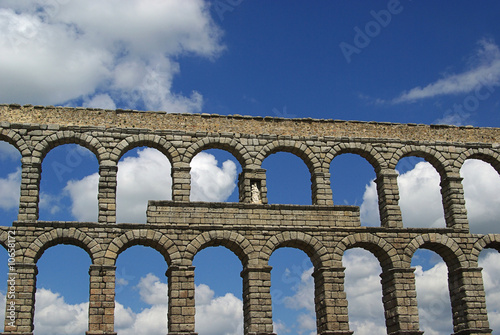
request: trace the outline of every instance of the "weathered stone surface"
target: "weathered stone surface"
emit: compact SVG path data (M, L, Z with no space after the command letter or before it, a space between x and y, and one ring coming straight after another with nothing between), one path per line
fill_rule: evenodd
M481 270L477 266L478 254L486 247L500 248L500 234L481 235L470 234L459 171L466 159L477 158L488 162L500 173L500 129L301 119L286 119L234 116L171 114L164 113L36 106L0 105L0 140L9 142L22 153L22 179L18 220L10 227L0 227L0 243L9 251L14 244L15 262L10 274L15 277L15 298L7 298L5 334L32 334L37 270L36 263L46 249L59 243L73 244L84 249L91 257L89 292L89 325L87 334L114 334L114 302L115 262L120 253L134 245L150 246L162 254L168 262L169 334L194 334L194 256L206 246L223 245L234 252L242 262L244 321L244 334L273 334L269 259L275 250L282 247L294 247L307 252L314 266L315 298L318 334L350 334L344 283L343 253L349 248L360 247L367 249L379 259L382 268L381 281L388 334L420 335L414 275L410 260L418 247L432 249L441 255L449 267L449 282L455 334L491 334L487 317ZM38 220L39 185L43 158L53 148L64 143L77 143L91 150L99 160L98 222L48 222ZM116 177L118 161L127 151L138 146L154 147L166 155L172 164L172 201L149 201L146 224L116 224ZM410 155L424 157L440 174L446 227L438 229L405 229L402 222L395 166L401 158ZM361 227L358 206L333 206L330 182L330 164L335 157L344 153L353 153L364 157L375 169L381 223L381 227ZM238 182L240 203L212 203L190 202L190 162L197 153L210 148L218 148L231 152L243 167ZM278 151L292 152L303 160L311 173L311 206L268 205L266 175L262 163L267 156ZM15 306L15 323L8 318L11 301Z

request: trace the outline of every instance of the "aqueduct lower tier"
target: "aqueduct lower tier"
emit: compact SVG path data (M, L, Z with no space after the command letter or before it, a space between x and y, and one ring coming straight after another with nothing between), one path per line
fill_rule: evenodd
M7 298L7 309L4 334L33 334L34 302L38 259L47 248L59 244L72 244L83 248L91 257L88 335L114 334L115 261L121 252L134 245L150 246L161 252L168 264L168 334L195 334L194 271L192 261L197 252L208 246L223 245L233 251L243 263L244 334L273 334L271 302L269 256L279 247L295 247L307 252L314 266L315 298L318 334L350 334L344 285L343 253L349 248L360 247L371 251L378 259L382 268L381 281L388 334L420 335L414 276L411 259L417 248L431 249L441 255L448 267L449 287L455 334L490 334L481 270L478 266L478 255L485 247L500 250L500 234L479 235L470 233L459 171L466 159L475 158L489 162L500 174L500 129L306 119L289 119L261 117L177 114L34 106L0 105L0 140L14 145L22 155L22 177L18 220L10 227L0 227L0 243L15 257L9 277L15 278L15 298ZM74 142L91 150L99 161L98 222L46 222L38 219L41 168L44 157L55 146ZM116 180L118 159L129 150L141 146L155 147L167 156L172 166L172 201L149 201L146 224L116 224ZM401 158L409 155L423 157L435 167L441 178L441 190L446 226L439 229L404 229L398 202L399 196L395 166ZM370 162L376 173L381 227L361 227L358 206L333 206L329 169L332 159L343 153L358 154ZM223 149L233 154L243 167L238 181L240 203L212 203L190 202L190 161L198 152L211 148ZM278 151L290 152L302 158L311 173L312 206L267 205L266 171L260 165L267 156ZM9 307L14 309L14 323L10 317Z

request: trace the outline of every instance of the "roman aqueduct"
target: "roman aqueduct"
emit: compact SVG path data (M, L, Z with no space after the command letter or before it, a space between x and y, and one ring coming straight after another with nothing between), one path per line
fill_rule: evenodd
M384 309L388 334L420 335L412 255L419 248L434 250L447 264L455 335L490 334L481 270L478 266L478 255L485 247L500 250L500 234L479 235L470 233L459 171L465 160L474 158L489 162L500 174L500 129L307 119L290 119L234 115L184 114L35 106L0 105L0 139L16 147L22 155L22 178L18 219L9 227L0 227L0 242L6 249L15 248L15 259L10 273L16 277L14 299L7 299L7 307L15 306L15 323L6 317L4 334L33 334L34 302L38 260L46 249L59 244L71 244L82 248L91 256L88 335L114 334L115 261L120 253L134 245L150 246L162 254L168 264L168 335L195 334L194 269L192 262L195 255L205 247L221 245L233 251L243 263L244 334L273 334L269 258L276 249L283 247L297 248L306 252L314 265L315 301L318 334L350 334L344 283L343 253L349 248L360 247L373 253L380 262ZM92 151L98 159L100 176L98 190L99 213L97 222L51 222L39 220L38 211L42 160L51 149L66 143L78 144ZM117 162L128 150L142 146L157 148L171 161L172 201L149 201L146 224L116 224L116 190ZM436 229L404 228L399 205L396 165L401 158L412 155L424 158L439 172L446 227ZM359 207L333 205L329 169L332 158L344 153L354 153L366 159L375 169L381 227L361 227ZM197 153L210 148L224 149L234 155L243 168L238 181L239 203L190 202L190 161ZM267 204L266 172L261 165L266 156L281 151L293 153L305 161L311 176L312 206ZM9 242L9 235L15 235L15 245Z

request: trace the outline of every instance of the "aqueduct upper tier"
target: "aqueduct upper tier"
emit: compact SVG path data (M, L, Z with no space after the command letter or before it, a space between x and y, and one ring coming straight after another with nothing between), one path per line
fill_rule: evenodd
M315 296L318 334L350 334L344 285L343 252L349 248L362 247L372 252L380 260L384 308L388 334L420 335L414 276L410 261L417 248L428 248L440 254L447 264L455 335L490 334L481 271L477 266L478 255L485 247L500 250L500 234L480 235L470 234L460 173L464 161L473 158L489 162L500 174L500 128L486 128L308 119L290 119L234 115L184 114L38 106L0 105L0 140L11 143L22 154L22 173L18 220L10 227L0 227L0 243L7 249L15 248L15 260L10 273L16 277L16 299L7 299L7 307L15 306L14 324L6 313L5 334L32 334L38 259L47 248L59 244L74 244L86 250L92 260L90 275L89 335L114 334L114 302L115 262L119 254L129 247L139 244L153 247L164 256L168 266L169 304L168 321L169 335L194 334L194 255L207 246L222 245L232 250L241 260L243 269L244 334L273 334L269 256L280 247L299 248L308 254L314 264ZM38 215L42 161L50 150L65 143L75 143L87 148L96 155L99 164L98 207L98 222L40 222ZM172 200L149 202L146 224L116 224L116 193L118 161L128 150L144 146L156 148L171 162ZM405 156L418 156L426 159L439 173L446 227L435 229L404 229L399 203L396 164ZM335 156L351 152L365 158L375 169L381 227L361 227L358 206L334 206L330 184L330 165ZM223 149L233 154L243 168L238 181L240 203L203 203L190 201L191 180L190 162L197 153L212 148ZM267 202L266 172L261 164L268 155L281 151L290 152L301 158L308 167L311 177L312 200L310 206L272 205ZM15 243L10 243L9 236L15 236Z

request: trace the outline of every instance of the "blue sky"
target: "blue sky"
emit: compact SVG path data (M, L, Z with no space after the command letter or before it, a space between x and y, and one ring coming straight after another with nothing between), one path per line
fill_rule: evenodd
M435 124L439 123L493 127L500 127L500 3L491 0L481 1L380 1L144 0L50 0L0 0L0 103L11 103L186 112ZM89 257L75 246L56 246L48 249L39 261L38 291L35 321L36 334L82 334L86 329ZM153 249L137 246L127 250L117 258L116 328L119 334L165 334L166 293L165 260ZM65 145L52 150L44 160L41 187L40 220L96 220L97 161L91 153L74 145ZM240 261L228 249L208 247L195 257L196 274L197 324L199 334L242 334ZM303 252L287 248L278 250L271 259L274 321L277 334L310 334L315 331L312 298L311 263ZM170 198L169 161L155 150L140 148L127 153L120 162L118 181L118 221L123 222L143 222L146 200ZM348 251L344 258L351 328L357 334L385 334L379 279L380 268L374 256L359 249ZM438 176L430 165L410 156L397 165L403 217L405 227L444 227ZM451 314L446 294L446 268L438 255L422 250L413 259L416 270L421 328L428 334L451 334ZM331 167L334 203L361 206L363 225L379 226L373 168L363 158L353 155L336 156ZM488 164L472 160L461 169L472 232L478 233L499 233L500 177ZM200 153L192 164L193 200L236 201L235 182L241 167L230 154L217 150ZM265 159L270 203L310 204L310 176L304 163L292 154L280 153ZM0 142L0 201L1 225L10 226L16 215L19 190L20 157L11 147ZM500 332L500 259L498 253L483 253L482 262L491 327ZM140 178L135 171L150 168L149 178Z

